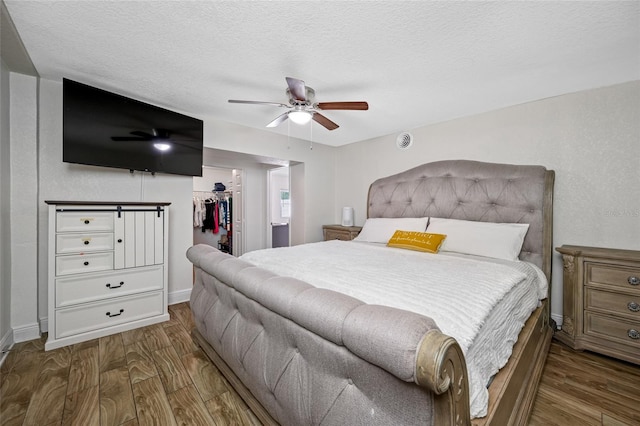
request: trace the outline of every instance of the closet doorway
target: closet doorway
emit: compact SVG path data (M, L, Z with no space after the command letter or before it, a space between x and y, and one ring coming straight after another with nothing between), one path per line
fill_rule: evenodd
M206 244L238 257L243 253L242 186L243 170L217 167L203 166L203 177L193 177L193 244Z

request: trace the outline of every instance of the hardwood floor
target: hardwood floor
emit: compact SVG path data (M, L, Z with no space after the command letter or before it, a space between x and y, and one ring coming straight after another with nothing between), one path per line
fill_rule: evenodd
M98 426L123 425L259 425L259 422L201 350L192 341L189 332L193 325L189 306L185 303L170 306L171 321L47 352L43 351L45 338L15 345L0 369L0 426L20 425L31 426L67 425ZM575 352L553 340L530 420L530 426L551 425L565 426L578 425L631 426L640 424L640 367L588 352Z
M640 366L589 352L576 352L560 342L553 340L537 394L529 424L531 426L570 426L574 425L635 426L640 425Z
M0 369L0 426L22 425L31 426L67 425L98 426L122 425L126 426L145 425L259 425L260 423L204 354L191 340L190 334L193 324L190 310L187 303L170 306L170 321L46 352L44 348L45 338L15 345Z

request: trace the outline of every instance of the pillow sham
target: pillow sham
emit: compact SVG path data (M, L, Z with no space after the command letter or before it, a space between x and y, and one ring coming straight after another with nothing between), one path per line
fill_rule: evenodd
M370 218L366 220L362 229L354 241L380 243L387 243L397 229L409 231L425 232L427 225L428 217L421 218Z
M446 235L421 232L397 230L386 245L389 247L399 248L432 253L437 253L446 237Z
M528 230L529 224L481 222L431 217L427 232L448 235L441 247L440 251L454 252L515 261L519 260L518 256L521 250L525 236Z

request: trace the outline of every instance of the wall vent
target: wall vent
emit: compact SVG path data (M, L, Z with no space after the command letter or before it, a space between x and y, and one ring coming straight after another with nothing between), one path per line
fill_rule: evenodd
M413 136L410 134L412 133L404 132L400 134L399 134L396 140L396 144L398 148L398 149L405 150L410 148L413 142Z

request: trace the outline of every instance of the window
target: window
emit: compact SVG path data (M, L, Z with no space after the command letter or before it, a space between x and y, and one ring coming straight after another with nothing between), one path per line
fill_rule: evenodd
M280 201L281 213L281 217L286 218L290 218L291 207L289 190L280 190Z

